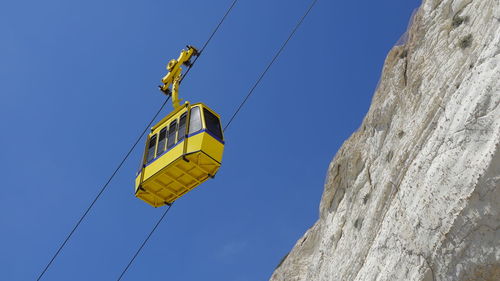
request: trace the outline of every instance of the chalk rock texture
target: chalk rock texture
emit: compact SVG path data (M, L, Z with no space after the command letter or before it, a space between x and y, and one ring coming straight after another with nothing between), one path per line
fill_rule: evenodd
M292 250L280 263L271 277L271 281L359 280L500 280L500 17L500 0L425 0L414 15L405 41L391 50L386 59L379 87L374 95L371 106L360 128L343 144L330 165L321 202L319 219L298 241Z

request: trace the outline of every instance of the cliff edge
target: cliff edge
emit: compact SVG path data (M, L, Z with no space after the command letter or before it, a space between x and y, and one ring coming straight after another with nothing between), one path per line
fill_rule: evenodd
M271 281L361 280L500 280L500 38L500 0L425 0L413 17L405 42L393 48L386 59L380 84L374 95L370 109L361 126L342 146L330 164L321 202L319 219L304 235L278 266L271 277Z

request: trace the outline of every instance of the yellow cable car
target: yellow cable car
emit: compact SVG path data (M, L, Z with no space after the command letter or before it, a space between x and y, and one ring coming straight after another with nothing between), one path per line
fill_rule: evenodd
M170 204L191 190L216 174L221 164L224 147L224 138L219 115L203 103L190 104L186 101L182 106L178 97L178 88L181 78L182 69L181 64L190 65L189 59L198 53L194 47L188 45L188 50L183 50L179 59L170 61L167 67L168 73L162 80L163 84L160 88L166 94L171 96L174 107L173 111L151 128L151 132L148 136L142 162L141 169L137 175L135 183L135 195L152 206L157 207ZM172 92L168 89L172 84Z

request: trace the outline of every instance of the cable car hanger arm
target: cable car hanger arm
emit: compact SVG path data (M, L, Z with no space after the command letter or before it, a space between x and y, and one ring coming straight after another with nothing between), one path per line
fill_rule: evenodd
M172 59L168 64L166 68L169 72L162 79L162 85L159 86L160 90L165 94L172 97L172 102L175 110L180 106L181 99L179 99L178 88L182 79L182 65L191 66L191 57L200 55L198 51L195 47L188 45L186 50L182 50L180 54L178 59ZM172 90L169 89L171 85Z

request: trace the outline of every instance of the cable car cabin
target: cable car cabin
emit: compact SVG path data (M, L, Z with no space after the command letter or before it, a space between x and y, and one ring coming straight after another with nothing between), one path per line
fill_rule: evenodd
M170 204L197 186L216 174L221 164L224 146L223 135L219 115L202 103L192 104L186 103L180 106L154 126L148 136L141 168L136 178L135 191L136 196L154 207Z

